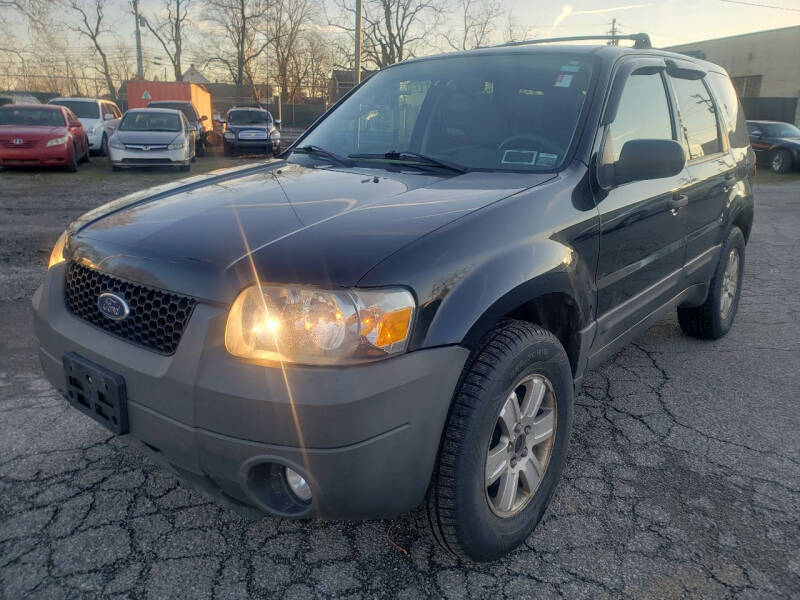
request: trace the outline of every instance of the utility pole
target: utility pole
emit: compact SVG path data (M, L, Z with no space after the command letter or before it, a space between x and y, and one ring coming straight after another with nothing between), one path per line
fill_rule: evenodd
M612 40L609 41L608 45L618 46L619 41L616 37L618 30L616 25L617 19L613 17L611 24L611 29L608 33L612 36Z
M362 36L362 0L356 0L356 12L355 35L354 69L354 80L356 86L361 82L361 58Z
M141 41L140 22L140 18L138 8L139 0L131 0L135 21L136 54L137 56L137 76L139 80L143 79L143 65Z

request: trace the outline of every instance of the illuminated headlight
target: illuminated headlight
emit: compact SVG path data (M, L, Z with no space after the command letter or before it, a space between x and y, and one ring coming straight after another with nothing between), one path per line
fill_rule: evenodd
M48 141L46 145L48 147L56 146L65 144L68 142L69 138L68 136L64 136L62 137L54 138Z
M404 352L408 345L415 308L415 302L411 293L403 289L367 290L329 290L297 286L251 286L240 293L231 307L226 324L225 343L229 353L238 357L271 363L293 363L323 365L355 363L378 359Z
M226 131L224 134L224 138L228 140L235 140L236 136L234 132L230 131Z
M63 231L57 240L50 254L48 264L48 269L49 269L58 264L65 261L64 252L67 236L67 232Z
M120 149L124 149L124 144L122 144L116 136L112 136L108 143L111 148Z
M184 148L186 144L186 138L181 138L181 139L172 143L168 145L168 149L171 150L176 150Z
M280 139L280 133L277 129L273 129L270 133L269 136L272 141L274 141Z

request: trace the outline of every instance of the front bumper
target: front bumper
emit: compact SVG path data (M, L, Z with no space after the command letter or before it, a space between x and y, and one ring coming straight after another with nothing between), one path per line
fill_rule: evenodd
M59 146L45 147L44 142L40 142L36 147L29 149L14 149L0 148L0 165L13 166L61 166L68 165L71 160L71 151L69 142Z
M188 164L189 160L184 149L156 151L150 151L132 150L113 148L109 147L109 160L113 165L123 167L171 166L176 166Z
M231 140L225 139L224 142L230 149L246 152L250 151L255 152L277 152L280 148L280 140L260 139L241 139Z
M226 309L198 303L174 355L161 356L105 333L70 313L63 304L64 263L52 268L33 298L35 332L39 342L41 363L49 381L62 392L65 387L62 356L72 351L126 378L130 432L125 438L136 442L156 460L218 500L233 507L252 506L265 513L291 517L356 518L389 518L405 513L421 501L428 486L449 406L469 351L457 346L429 349L370 364L338 368L301 367L271 368L243 362L228 355L223 343ZM310 483L313 495L310 505L297 506L285 503L279 487L286 484L274 477L275 467L290 466Z

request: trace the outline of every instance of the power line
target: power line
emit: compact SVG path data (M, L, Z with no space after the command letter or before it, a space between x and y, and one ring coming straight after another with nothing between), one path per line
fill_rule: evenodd
M781 10L800 12L800 8L794 8L772 5L762 4L753 2L749 2L742 0L718 0L721 2L750 6L763 8L767 8Z

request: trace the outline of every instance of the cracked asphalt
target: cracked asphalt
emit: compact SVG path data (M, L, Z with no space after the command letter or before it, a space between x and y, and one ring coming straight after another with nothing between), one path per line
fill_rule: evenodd
M86 417L67 406L40 374L29 314L29 298L41 278L52 243L68 221L89 208L127 192L174 177L164 173L112 174L96 163L76 175L0 171L0 561L0 597L25 598L423 598L800 598L800 285L800 177L758 177L756 223L747 252L743 294L736 323L727 338L713 343L683 337L672 315L588 377L577 399L576 420L565 476L540 526L523 547L504 560L481 566L460 563L422 540L407 519L350 523L278 520L246 521L191 490ZM201 160L196 169L218 164Z

